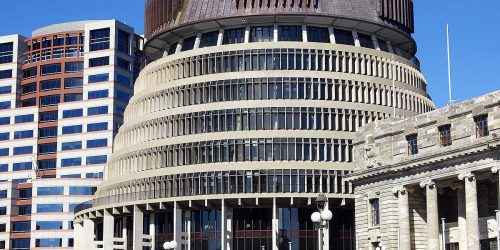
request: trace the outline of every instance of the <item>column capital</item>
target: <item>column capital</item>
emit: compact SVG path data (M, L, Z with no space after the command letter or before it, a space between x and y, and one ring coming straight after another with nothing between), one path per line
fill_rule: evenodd
M464 180L465 179L470 180L474 178L475 178L475 176L472 172L468 171L466 172L461 173L458 175L458 179L460 180Z
M421 181L419 185L420 185L421 188L425 188L430 187L428 188L433 188L435 187L435 183L432 179L428 179L428 180Z
M500 165L498 165L493 167L492 166L491 171L493 173L498 173L500 169Z
M396 194L396 196L400 194L408 194L409 192L413 192L413 190L412 188L408 188L404 185L400 185L393 187L392 191L395 196Z

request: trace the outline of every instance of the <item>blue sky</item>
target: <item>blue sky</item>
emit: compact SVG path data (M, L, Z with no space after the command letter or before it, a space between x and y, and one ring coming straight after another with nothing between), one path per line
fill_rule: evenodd
M438 108L446 105L448 98L446 43L445 27L446 23L450 24L453 94L453 99L461 101L500 89L500 32L500 1L496 0L459 1L453 0L415 0L415 15L416 31L414 35L419 47L417 55L421 62L422 70L429 84L428 90ZM31 30L51 24L68 21L91 19L118 19L135 28L137 33L143 33L143 0L2 0L2 15L0 15L0 35L18 33L29 36Z

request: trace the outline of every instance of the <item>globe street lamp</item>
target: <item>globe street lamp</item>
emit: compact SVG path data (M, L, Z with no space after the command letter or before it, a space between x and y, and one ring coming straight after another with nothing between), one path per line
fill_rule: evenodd
M175 241L166 242L163 244L163 248L166 249L176 249L178 245L176 241L174 240Z
M316 204L318 209L318 211L311 214L311 221L313 222L315 226L315 230L318 230L318 242L319 250L323 250L323 229L327 229L328 227L328 222L332 219L333 215L331 211L325 207L327 207L328 200L327 198L324 194L320 194L317 198L316 200Z

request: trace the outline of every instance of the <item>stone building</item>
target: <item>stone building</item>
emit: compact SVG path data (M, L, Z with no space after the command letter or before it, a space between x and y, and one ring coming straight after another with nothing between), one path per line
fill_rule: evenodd
M359 249L374 249L381 244L388 249L440 249L442 242L442 219L445 225L444 234L446 249L496 249L495 211L499 206L498 192L500 159L500 90L465 102L406 119L389 119L369 124L358 130L354 153L357 162L354 173L347 178L353 185L355 192L355 226Z

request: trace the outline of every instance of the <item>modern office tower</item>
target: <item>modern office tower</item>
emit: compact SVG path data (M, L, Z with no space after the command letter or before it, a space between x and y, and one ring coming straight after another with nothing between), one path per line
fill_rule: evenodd
M134 94L125 112L125 122L115 138L115 149L105 170L105 180L100 186L93 200L77 207L75 230L79 231L76 247L80 249L104 248L161 249L164 243L175 240L179 249L296 250L318 249L318 235L309 217L316 209L315 200L321 192L326 194L333 217L324 233L325 249L353 249L355 237L353 222L353 188L342 178L353 170L352 155L354 132L367 122L388 117L406 117L433 110L434 106L426 91L426 83L415 57L416 44L411 35L413 28L413 4L411 0L205 0L148 0L145 5L146 63L136 82Z
M90 199L102 180L104 165L112 151L113 139L122 123L124 110L133 92L133 84L142 62L142 37L135 35L132 28L115 20L84 21L56 24L33 31L31 39L16 35L0 37L0 231L0 249L32 249L36 248L69 249L74 246L73 225L73 212L76 205Z

